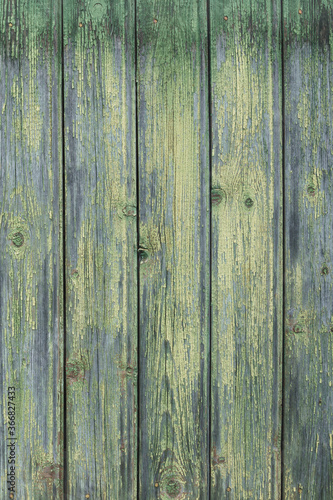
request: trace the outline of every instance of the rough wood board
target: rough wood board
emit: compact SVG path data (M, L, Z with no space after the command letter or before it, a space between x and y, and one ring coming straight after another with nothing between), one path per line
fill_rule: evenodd
M0 261L0 402L0 467L1 475L0 498L11 498L7 488L8 456L8 385L16 388L15 406L16 420L15 430L16 444L16 485L14 497L27 500L62 499L63 449L62 425L63 399L62 255L61 210L62 172L61 73L61 24L59 3L51 0L23 2L2 1L0 5L0 237L1 244Z
M88 2L75 0L64 3L65 111L66 203L66 333L68 484L68 498L75 500L89 494L92 499L136 499L136 444L137 438L136 415L137 365L137 259L135 139L134 4L131 0L113 2L100 0Z
M278 499L280 494L281 361L282 298L282 176L281 57L279 41L280 15L280 2L265 0L253 2L247 0L225 1L211 0L210 10L212 121L212 356L211 472L211 499Z
M208 390L209 314L209 202L207 39L207 22L205 2L195 0L175 3L164 0L139 0L137 10L138 90L138 140L140 239L140 413L139 498L146 499L161 498L208 499L208 425L209 419Z
M333 250L332 242L333 230L333 131L332 127L333 113L332 89L333 83L333 1L303 1L300 6L296 0L285 0L284 5L285 140L285 288L285 341L284 438L283 453L284 499L329 500L333 498L333 334L332 272Z

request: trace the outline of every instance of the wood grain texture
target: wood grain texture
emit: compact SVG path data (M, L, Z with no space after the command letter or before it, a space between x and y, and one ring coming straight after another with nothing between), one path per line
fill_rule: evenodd
M197 1L170 2L166 0L139 0L137 4L138 96L138 159L139 163L140 265L140 416L139 497L143 499L208 499L208 426L209 418L208 395L209 304L209 200L207 34L207 22L205 2Z
M285 0L284 5L285 142L285 325L284 447L284 499L299 499L328 500L333 498L333 325L332 278L333 248L332 244L333 230L333 132L332 128L333 110L332 90L333 84L333 1L304 1L300 4L295 0Z
M136 499L136 452L137 430L136 426L137 362L137 258L135 141L134 4L131 0L116 1L64 1L65 111L66 205L66 321L67 429L68 459L68 498L77 500L88 495L94 499Z
M9 450L7 386L15 387L15 435L16 439L15 488L14 497L27 500L62 499L63 451L63 383L62 268L61 193L62 189L61 60L61 24L59 3L51 0L13 2L5 0L0 3L0 242L0 378L0 467L1 475L0 498L10 498L7 481Z
M212 365L211 464L211 499L276 499L280 497L281 367L282 261L282 149L281 102L281 57L279 40L280 18L280 2L265 0L253 2L247 0L223 1L211 0L210 12L212 121L212 351L211 360Z

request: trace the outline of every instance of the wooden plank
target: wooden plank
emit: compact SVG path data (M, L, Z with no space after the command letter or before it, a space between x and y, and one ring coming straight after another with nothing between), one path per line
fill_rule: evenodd
M61 22L59 4L53 0L14 2L4 0L0 5L0 238L1 245L0 260L0 405L0 442L1 498L62 499L63 453L63 395L62 254L62 195L61 52ZM14 493L9 490L8 475L10 466L15 466ZM15 387L15 398L8 398L8 387ZM9 427L10 417L15 419L15 430ZM15 404L15 411L8 409L8 402Z
M332 46L333 14L333 1L304 1L300 3L295 0L286 0L284 5L285 157L285 277L285 358L283 462L284 466L284 499L298 499L327 500L333 498L333 307L332 299L333 221L333 132L332 128L333 106L332 92L333 82Z
M66 201L66 262L67 284L66 331L68 483L68 498L121 499L136 499L136 451L137 431L136 427L137 361L137 278L136 179L135 148L135 53L134 4L133 0L88 2L74 0L64 4L65 113Z
M208 427L209 417L208 394L209 306L209 194L208 129L207 26L205 3L198 0L179 2L139 0L137 4L138 98L138 135L140 242L140 389L139 393L140 423L139 486L140 498L208 498Z
M280 20L280 2L267 0L252 2L248 0L223 1L211 0L210 13L211 88L212 98L212 368L211 394L212 402L211 427L211 498L260 499L278 499L280 494L280 462L282 318L282 196L281 55L279 42Z

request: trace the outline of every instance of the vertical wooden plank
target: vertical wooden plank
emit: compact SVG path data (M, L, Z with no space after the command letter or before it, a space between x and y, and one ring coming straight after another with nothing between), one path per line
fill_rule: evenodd
M247 0L225 1L211 0L210 11L212 122L212 353L211 494L212 499L230 498L241 499L278 499L280 494L281 356L282 286L282 154L281 97L280 6L278 1L260 0L253 2Z
M68 498L120 499L136 499L136 448L137 304L136 179L135 146L134 4L132 0L106 1L93 1L74 0L64 4L65 111L66 205L66 271L67 275L66 340L68 483Z
M332 128L333 112L332 90L333 86L333 1L285 0L284 6L285 156L285 263L285 366L283 459L284 465L284 499L298 499L327 500L333 498L333 327L332 276L333 248L332 244L333 230L333 132Z
M0 243L0 406L0 465L1 475L0 498L62 499L63 451L62 431L63 427L63 390L62 261L62 234L61 229L62 195L61 54L61 15L58 2L50 0L14 2L3 0L0 5ZM7 395L9 386L16 392ZM14 479L6 476L14 471ZM8 488L13 485L14 492Z
M139 204L140 213L140 398L140 447L139 464L140 498L150 499L155 498L208 498L208 418L209 276L209 198L207 36L205 3L200 0L177 2L166 0L138 0L137 5Z

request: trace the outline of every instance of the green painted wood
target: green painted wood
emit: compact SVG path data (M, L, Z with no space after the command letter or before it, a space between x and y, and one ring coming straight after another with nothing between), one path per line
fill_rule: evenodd
M280 19L280 2L265 0L253 2L247 0L227 1L210 0L210 25L212 129L212 285L211 422L211 499L280 499L280 471L282 319L282 145Z
M209 302L209 184L207 42L207 18L205 2L197 0L181 2L138 0L137 5L137 58L138 131L140 267L140 356L139 417L140 437L139 460L139 498L146 499L193 498L208 499L208 428L209 418L208 395Z
M136 499L137 385L137 260L135 126L135 53L134 2L130 0L120 2L74 0L64 3L65 113L66 203L66 341L68 478L67 489L69 499L89 498L96 499Z
M61 50L61 23L59 3L53 0L14 2L5 0L0 3L0 243L0 378L0 467L1 475L0 498L11 498L7 483L8 461L10 454L7 438L15 437L15 492L13 498L29 500L62 499L63 455L63 403L62 234L62 193ZM8 429L9 412L8 401L15 404L15 425L14 436L10 435ZM15 398L9 401L7 387L15 387Z
M333 332L332 273L333 251L332 243L333 231L333 133L332 129L333 103L332 97L333 71L332 35L333 31L333 1L305 1L300 4L294 0L286 0L284 4L285 146L285 342L284 359L285 363L283 456L284 498L293 499L330 500L333 496Z

